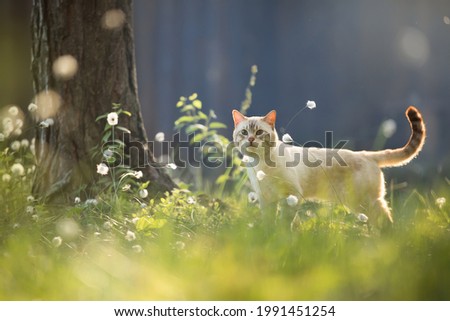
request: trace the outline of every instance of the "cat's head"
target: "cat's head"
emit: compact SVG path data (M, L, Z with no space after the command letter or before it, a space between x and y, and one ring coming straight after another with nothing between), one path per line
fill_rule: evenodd
M233 133L233 141L242 153L245 154L247 149L255 153L259 153L263 148L271 145L271 143L278 141L278 136L275 128L276 114L275 110L270 111L267 115L259 117L257 116L247 117L238 111L234 109L232 113L235 127Z

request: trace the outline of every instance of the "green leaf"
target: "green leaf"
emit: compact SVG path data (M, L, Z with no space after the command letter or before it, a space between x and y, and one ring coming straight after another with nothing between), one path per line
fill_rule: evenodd
M131 131L128 129L124 127L120 126L115 126L115 128L129 134L131 134Z
M190 140L190 144L194 143L195 142L201 142L204 138L208 136L210 134L207 132L203 132L199 133L195 133L193 137Z
M198 115L200 118L201 119L207 120L208 118L208 116L204 113L202 111L198 111Z
M175 125L181 124L182 123L186 123L195 121L195 118L192 116L183 116L179 118L175 121Z
M198 109L201 109L202 107L202 102L199 100L197 99L193 101L192 104L192 105Z
M224 124L219 122L211 122L209 125L210 128L215 129L223 128L227 128L228 127Z
M149 185L150 181L146 181L146 182L141 184L139 188L141 190L142 189L146 189Z
M136 230L138 231L142 231L148 229L159 229L163 227L167 222L167 220L165 219L156 219L152 217L142 217L137 221L136 226Z
M202 131L206 131L207 129L207 127L201 124L192 124L194 125L189 125L185 130L187 134L190 134L196 131L200 130Z
M121 113L126 115L130 117L132 116L132 113L128 111L124 110L122 111L121 112Z
M223 184L228 181L229 177L227 174L223 174L219 176L216 180L216 184L221 185L219 184Z
M193 94L189 96L189 100L193 101L197 99L198 95L197 93L193 93Z
M179 108L183 106L184 106L185 102L180 100L180 101L177 102L176 107Z
M196 109L190 104L188 105L187 105L181 109L181 112L192 111Z
M105 115L101 115L97 117L95 121L97 122L98 121L102 119L107 118L107 114L103 114Z

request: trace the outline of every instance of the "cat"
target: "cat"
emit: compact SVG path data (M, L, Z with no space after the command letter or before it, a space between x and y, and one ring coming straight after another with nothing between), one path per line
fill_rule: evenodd
M256 193L263 213L268 213L276 211L278 202L289 197L295 200L329 201L340 203L355 213L364 213L368 218L368 222L376 226L382 224L387 221L393 223L392 215L385 198L385 185L384 178L381 168L388 167L402 166L408 163L419 154L424 144L426 135L426 128L421 114L417 108L410 106L406 111L406 116L410 124L412 133L407 144L401 148L376 151L353 151L346 149L309 148L289 145L280 141L275 127L276 111L272 110L267 115L260 117L247 117L235 109L232 113L234 123L233 140L235 144L246 159L248 176L252 187Z

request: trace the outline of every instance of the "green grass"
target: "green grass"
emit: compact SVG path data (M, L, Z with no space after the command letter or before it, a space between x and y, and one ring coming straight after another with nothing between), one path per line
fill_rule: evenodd
M97 196L98 204L86 205L82 202L73 206L47 207L33 202L26 204L30 180L15 177L9 182L1 182L0 255L0 300L450 300L449 266L450 260L449 203L440 207L435 203L437 197L450 198L447 182L441 189L424 195L410 190L395 192L393 205L396 221L393 231L385 236L370 232L367 226L338 208L308 204L300 206L298 225L291 229L290 219L260 218L257 207L248 203L245 196L232 195L220 201L205 195L178 191L159 202L152 202L144 209L129 197L116 198L106 194ZM26 213L26 206L33 206L33 213ZM53 237L62 236L61 246Z

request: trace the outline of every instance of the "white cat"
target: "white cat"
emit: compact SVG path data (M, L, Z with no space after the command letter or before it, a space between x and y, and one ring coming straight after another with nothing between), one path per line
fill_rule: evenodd
M368 215L370 223L377 225L386 218L393 223L391 212L385 199L385 185L383 173L380 168L406 165L421 151L426 135L425 125L419 111L411 105L406 112L406 116L410 124L412 133L407 144L402 148L377 151L354 151L343 149L307 148L285 144L279 140L275 127L276 112L272 111L262 117L247 117L236 110L232 111L235 127L233 134L233 140L246 159L251 159L247 167L249 179L254 190L257 194L263 212L274 212L279 201L293 195L300 200L313 200L339 202L357 213L362 212Z

